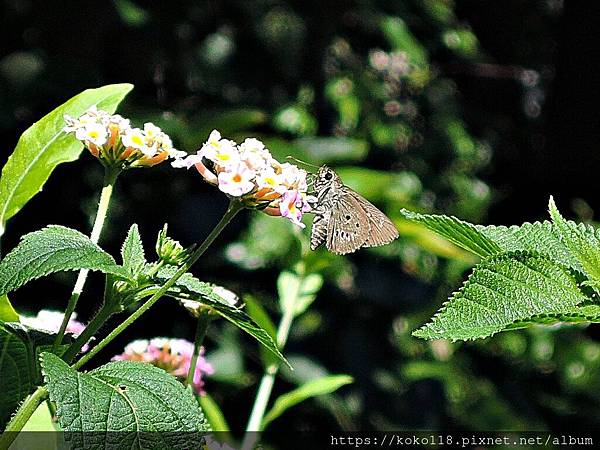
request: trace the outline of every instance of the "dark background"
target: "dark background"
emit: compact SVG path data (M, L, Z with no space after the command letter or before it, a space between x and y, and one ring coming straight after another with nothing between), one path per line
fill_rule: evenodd
M200 145L213 127L240 141L247 136L260 136L270 147L308 158L302 150L303 139L328 138L327 143L349 137L370 150L359 156L346 154L331 163L350 174L346 181L358 189L387 174L396 176L393 186L373 187L370 197L398 223L402 236L394 245L333 260L324 274L326 283L312 309L296 322L287 352L301 367L276 384L275 394L290 390L300 378L322 371L354 375L356 383L324 399L307 401L272 424L280 429L365 429L457 428L468 430L544 429L582 431L598 425L600 350L597 327L541 328L506 333L475 343L422 342L409 335L435 312L472 263L459 254L433 249L401 225L400 207L455 215L477 223L513 224L545 218L548 196L553 193L562 212L573 219L592 220L599 201L596 194L600 124L598 118L598 4L593 2L531 1L241 1L99 2L2 0L0 23L0 131L5 161L23 131L44 114L85 88L120 82L136 85L119 110L138 125L151 119L171 134L177 147L190 152ZM157 232L167 221L172 235L187 245L203 239L226 208L226 198L192 172L176 171L167 164L122 175L101 244L116 256L129 225L138 223L149 254ZM246 211L227 229L194 270L198 276L260 299L277 321L275 280L281 270L299 261L293 247L272 248L267 244L278 233L296 241L291 225ZM89 232L103 171L87 152L77 162L59 167L44 188L9 225L2 243L3 252L15 246L20 236L54 222ZM261 371L256 345L223 323L212 327L205 347L217 373L205 387L221 405L233 430L243 430ZM106 361L132 339L162 335L193 338L193 320L173 304L163 300L100 355ZM74 279L71 273L37 281L13 296L18 311L34 313L43 308L63 309ZM369 55L376 50L405 53L417 68L393 80L369 66ZM84 321L96 310L103 280L92 278L77 312ZM410 36L386 34L381 24L384 17L403 20ZM232 257L231 244L250 255L242 262ZM297 127L281 119L286 111L298 117ZM400 115L384 112L397 101L403 106ZM370 169L353 177L350 166ZM417 54L426 55L422 62L410 58ZM322 141L314 141L317 156Z

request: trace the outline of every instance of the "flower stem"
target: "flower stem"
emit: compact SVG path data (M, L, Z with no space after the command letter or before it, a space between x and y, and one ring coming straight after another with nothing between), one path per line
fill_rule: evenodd
M187 272L190 268L202 255L226 226L241 209L243 209L243 205L232 199L227 210L219 222L198 248L191 254L189 258L165 284L153 295L123 322L79 360L71 366L77 370L87 362L136 320L164 295L176 282L181 276Z
M259 438L259 432L263 431L262 423L278 371L280 366L279 361L269 365L265 370L258 389L250 416L241 448L243 450L249 450L253 448ZM296 302L294 300L288 307L284 309L277 331L277 342L280 352L286 344L294 317L294 306ZM297 291L295 294L295 299L299 297L302 283L299 283Z
M5 450L9 448L21 430L41 403L48 398L48 391L43 387L38 387L21 405L13 417L0 437L0 450Z
M106 167L105 170L103 187L101 193L97 212L90 237L91 241L96 245L99 240L107 215L113 189L120 171L117 169ZM80 270L69 300L67 306L60 328L53 345L52 352L56 353L59 345L61 345L67 327L86 282L89 270L84 269Z
M194 345L194 351L191 359L186 382L187 388L193 389L194 376L201 347L209 325L212 319L212 318L208 311L201 311L197 320L197 324Z
M83 347L95 334L115 311L114 305L104 304L98 311L82 332L65 352L62 357L65 362L71 362Z
M246 430L253 432L262 431L262 421L270 396L273 386L275 377L279 369L279 362L268 365L266 369L261 381L256 397ZM284 313L280 322L277 333L277 341L280 351L286 342L293 319L293 309L289 308Z

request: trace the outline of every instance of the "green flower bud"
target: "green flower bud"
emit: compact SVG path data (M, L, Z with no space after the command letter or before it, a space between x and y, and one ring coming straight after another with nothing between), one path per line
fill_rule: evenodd
M188 258L194 247L191 247L186 249L177 241L168 237L167 234L167 224L165 224L162 230L158 234L156 245L156 252L160 260L169 265L180 265Z

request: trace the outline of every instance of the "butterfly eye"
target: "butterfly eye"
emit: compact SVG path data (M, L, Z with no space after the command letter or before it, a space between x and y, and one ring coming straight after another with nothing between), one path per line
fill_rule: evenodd
M324 178L327 180L331 180L333 176L332 173L328 172L324 175Z

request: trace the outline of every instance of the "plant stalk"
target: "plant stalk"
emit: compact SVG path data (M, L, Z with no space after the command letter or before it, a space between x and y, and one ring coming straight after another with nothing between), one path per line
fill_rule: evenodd
M171 288L181 276L187 272L190 268L202 255L226 226L243 207L238 201L232 200L227 210L219 222L198 248L191 254L189 258L167 282L143 304L123 322L119 325L107 336L95 346L85 355L71 366L75 369L80 368L143 314Z
M119 169L105 167L103 187L101 193L96 216L91 233L90 238L93 243L97 244L99 240L107 215L114 186L120 173ZM66 310L59 330L53 345L52 352L56 353L63 340L65 332L71 317L76 307L77 302L82 292L88 276L89 270L83 269L79 271L77 279L68 302Z
M202 311L198 317L194 344L194 351L191 359L186 382L187 387L193 390L194 377L198 359L203 341L212 318L208 311Z
M115 311L114 305L104 304L98 311L82 332L65 352L62 356L63 360L67 362L71 362L83 347L95 334Z
M251 450L254 446L259 438L259 432L263 431L262 423L280 365L278 361L271 364L266 368L260 383L247 426L241 450ZM284 310L277 331L277 344L281 352L287 341L294 317L294 304ZM298 298L300 287L302 283L299 283L299 287L295 298Z
M13 417L0 437L0 450L7 450L35 411L42 402L48 398L48 391L43 387L38 387L21 405Z

